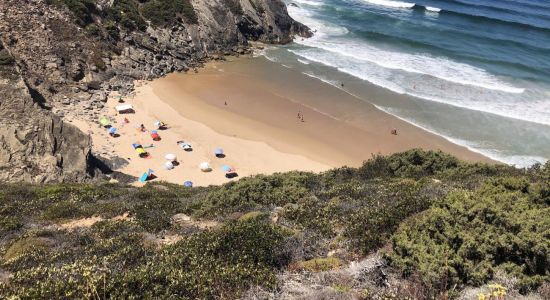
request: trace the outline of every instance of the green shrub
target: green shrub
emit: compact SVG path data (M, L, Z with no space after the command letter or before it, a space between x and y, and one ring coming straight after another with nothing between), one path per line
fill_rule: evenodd
M5 233L11 231L17 230L23 226L22 220L18 217L14 216L0 216L0 233Z
M43 218L47 220L59 221L61 220L77 218L82 216L82 212L79 206L75 203L68 201L63 201L54 204L47 208L43 213Z
M315 272L328 271L336 269L340 267L344 263L340 259L332 257L327 258L317 258L305 261L300 261L296 263L291 267L295 269L302 270L311 272Z
M460 163L458 159L448 154L442 152L426 151L419 149L412 150L386 157L376 156L371 160L366 162L359 170L359 174L364 178L369 178L385 176L393 176L419 178L425 176L429 176L437 174L447 170L459 167Z
M192 5L190 0L150 0L141 6L141 12L145 18L151 21L151 23L157 26L168 26L176 24L179 16L183 16L188 23L195 24L198 22L198 18Z
M490 280L497 269L501 269L520 279L519 286L521 291L526 292L537 287L543 282L550 279L549 268L550 264L548 234L550 230L550 207L535 200L536 196L529 194L530 183L524 178L500 178L490 181L475 192L460 191L452 193L443 200L435 204L427 211L402 224L392 239L394 253L389 256L393 265L401 269L406 277L418 273L423 283L435 290L445 290L456 284L461 285L480 285Z
M52 0L56 4L64 4L73 14L77 22L80 26L85 27L90 24L94 22L93 15L97 13L95 4L93 0Z
M11 260L16 259L30 252L39 251L48 249L51 244L51 242L46 239L37 237L29 237L18 240L9 247L4 255L3 259L6 261L10 261Z

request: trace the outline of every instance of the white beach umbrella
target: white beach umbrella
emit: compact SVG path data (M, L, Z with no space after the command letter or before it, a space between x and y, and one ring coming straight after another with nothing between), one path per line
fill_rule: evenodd
M192 145L188 143L182 143L184 144L180 144L180 146L183 150L188 151L192 149Z
M166 160L170 162L173 162L177 160L177 158L175 154L166 154L165 157Z
M199 166L201 170L201 171L206 172L208 172L212 170L208 162L202 162Z
M172 162L168 161L166 163L165 161L164 167L166 170L170 170L174 169L174 166Z

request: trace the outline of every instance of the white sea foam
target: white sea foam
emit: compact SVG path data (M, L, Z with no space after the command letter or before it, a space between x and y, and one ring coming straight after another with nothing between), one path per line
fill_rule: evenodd
M399 1L381 0L364 0L362 1L371 4L389 7L396 8L413 8L415 5L415 3L403 2Z
M299 4L304 4L312 6L320 6L324 4L323 1L304 0L295 0L292 2L301 3Z
M481 88L519 94L524 92L523 88L514 87L499 80L482 69L462 63L455 62L443 57L433 57L426 54L413 54L402 52L381 49L375 46L370 45L365 42L348 39L340 39L333 37L330 41L326 40L307 40L298 42L311 47L325 50L339 57L344 57L351 58L360 62L370 62L386 69L397 70L435 77L451 82L466 85L476 86Z
M306 60L301 59L297 59L297 61L305 65L309 65L311 63Z
M400 94L407 94L422 99L468 109L536 123L550 125L550 102L545 98L544 93L538 93L532 90L524 94L526 101L518 101L517 94L510 93L500 90L487 90L483 88L472 88L471 86L452 83L427 75L419 76L415 74L394 71L369 62L359 62L351 58L337 56L330 52L317 49L290 50L289 51L309 60L335 68L341 72L348 74Z
M454 144L462 146L473 152L481 154L491 159L505 163L514 166L522 168L526 168L538 163L544 164L548 159L540 156L520 155L508 154L495 149L489 149L484 147L478 143L448 136L424 124L405 118L400 117L400 113L394 109L375 105L379 109L400 119L406 122L433 134L437 135L453 143Z
M426 10L431 12L435 12L437 13L441 11L441 9L439 8L434 7L426 6Z

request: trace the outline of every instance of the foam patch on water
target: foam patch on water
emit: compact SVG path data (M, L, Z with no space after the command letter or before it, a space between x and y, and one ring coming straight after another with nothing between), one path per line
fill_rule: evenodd
M381 0L361 0L364 2L371 4L395 8L413 8L415 5L415 3L403 2L399 1Z

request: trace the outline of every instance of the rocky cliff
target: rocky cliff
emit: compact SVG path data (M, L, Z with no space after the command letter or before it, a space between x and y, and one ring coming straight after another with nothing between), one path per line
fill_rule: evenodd
M134 79L151 79L176 71L185 71L199 66L207 60L230 54L244 54L249 52L249 40L270 43L289 43L295 35L306 36L311 34L308 28L289 18L284 2L277 0L40 0L0 0L0 37L5 53L9 53L9 63L2 66L1 80L3 92L0 96L0 114L3 126L0 130L0 168L5 171L0 180L41 182L46 181L78 181L91 177L90 152L91 147L88 138L74 127L63 123L63 117L91 120L97 120L110 91L132 92Z
M65 123L57 116L48 111L43 105L45 100L24 81L8 51L0 45L0 54L3 58L0 64L0 125L0 181L7 182L21 180L30 182L79 181L89 178L88 165L90 158L90 139L75 127Z

